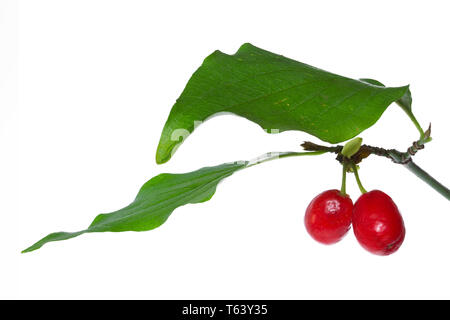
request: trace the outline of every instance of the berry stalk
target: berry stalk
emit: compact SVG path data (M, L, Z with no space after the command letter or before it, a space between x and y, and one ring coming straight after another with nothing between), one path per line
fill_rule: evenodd
M345 163L341 166L343 167L342 176L342 180L341 187L340 191L341 195L345 196L346 194L346 180L347 164Z
M356 181L361 192L363 194L367 193L366 189L363 186L359 177L358 170L357 166L353 163L351 163L352 170L355 176Z

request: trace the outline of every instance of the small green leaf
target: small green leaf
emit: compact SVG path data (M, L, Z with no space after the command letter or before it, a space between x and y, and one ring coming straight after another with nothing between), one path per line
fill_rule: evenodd
M211 167L205 167L192 172L181 174L171 174L165 173L156 176L143 185L134 201L126 207L111 213L98 215L87 229L75 233L59 232L50 234L21 252L23 253L33 251L38 249L48 242L64 240L76 237L84 233L101 232L146 231L156 228L164 223L175 209L184 205L204 202L209 200L213 196L220 181L237 171L246 168L265 162L277 159L296 156L319 155L327 151L318 151L314 152L274 152L265 154L250 161L239 161Z
M61 232L52 233L23 251L28 252L38 249L48 242L64 240L73 238L84 233L109 231L113 232L128 231L142 231L154 229L164 223L170 215L176 208L189 203L197 203L204 202L210 199L213 195L219 182L230 175L246 166L247 162L236 162L212 167L206 167L189 173L181 174L168 174L166 173L156 176L143 185L134 201L126 207L120 210L107 214L101 214L96 217L89 227L85 230L73 233Z
M156 155L156 163L163 163L169 160L177 148L192 131L201 123L214 115L226 112L244 117L258 124L269 132L280 132L288 130L297 130L304 131L330 143L337 143L350 139L374 124L391 103L400 99L408 89L408 86L393 88L378 86L340 76L261 49L248 43L243 45L233 56L216 51L205 59L200 68L193 74L186 87L172 108L162 132Z
M213 167L206 167L192 172L176 174L164 173L154 177L144 184L133 202L123 209L110 213L98 215L87 229L76 232L58 232L52 233L21 252L29 252L38 249L48 242L71 239L84 233L97 232L146 231L156 228L163 224L175 209L189 203L198 203L208 201L213 196L220 181L230 176L235 172L244 168L249 168L258 164L276 159L291 157L320 155L327 151L317 151L313 152L270 152L249 161L239 161L226 163Z

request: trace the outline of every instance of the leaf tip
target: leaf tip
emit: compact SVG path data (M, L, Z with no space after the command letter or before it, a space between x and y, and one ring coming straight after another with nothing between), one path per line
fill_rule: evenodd
M170 152L171 148L170 145L170 141L168 145L164 134L162 134L156 152L155 156L155 160L158 165L161 164L168 162L171 158L173 152ZM165 129L166 128L162 129L165 130Z
M162 164L166 163L170 158L171 157L164 157L158 152L157 151L155 159L157 164L159 165Z
M21 254L28 253L36 250L42 247L43 244L40 244L40 242L41 241L37 242L25 249L21 251Z
M40 248L44 245L49 242L65 240L73 238L78 236L84 233L88 232L88 230L85 230L81 231L72 233L64 232L58 232L52 233L43 238L29 247L20 252L25 253L29 252L34 251Z

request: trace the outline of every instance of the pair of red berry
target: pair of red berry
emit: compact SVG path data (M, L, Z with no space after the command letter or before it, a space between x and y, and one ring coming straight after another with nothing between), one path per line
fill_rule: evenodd
M305 216L305 225L308 232L315 240L324 244L332 244L341 240L353 224L354 233L359 243L367 250L372 253L379 255L388 255L393 253L399 249L405 237L405 229L402 217L396 205L390 197L382 191L376 190L364 193L359 198L354 205L351 199L348 195L344 195L338 190L329 190L320 194L313 199L307 208Z

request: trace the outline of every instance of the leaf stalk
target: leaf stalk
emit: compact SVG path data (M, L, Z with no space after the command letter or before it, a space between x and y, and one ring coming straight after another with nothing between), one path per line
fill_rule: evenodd
M411 109L399 104L402 109L408 116L415 126L416 127L420 134L420 139L424 139L425 134L424 131L417 120L413 113Z

